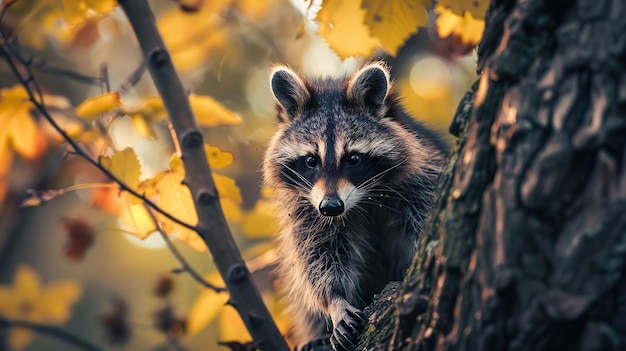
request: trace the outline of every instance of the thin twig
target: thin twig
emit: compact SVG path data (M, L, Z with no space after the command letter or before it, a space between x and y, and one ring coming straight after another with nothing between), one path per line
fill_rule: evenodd
M18 0L7 0L1 3L0 4L0 21L2 20L4 16L7 12L10 7L16 3L17 3Z
M99 351L104 351L104 349L78 336L52 326L27 321L17 320L11 320L0 317L0 331L12 328L25 328L41 334L45 334L66 342L84 350Z
M129 90L137 84L147 69L146 62L142 60L140 65L122 82L117 90L118 93L123 94Z
M97 86L101 84L100 78L83 75L72 71L67 69L59 68L46 65L46 62L42 60L43 61L34 62L31 67L42 73L54 75L59 75L73 80L81 83L90 85Z
M109 78L108 65L105 63L100 66L100 81L101 93L106 93L110 92L110 83Z
M147 206L145 206L148 213L155 226L157 227L157 231L165 242L168 247L170 251L176 258L182 266L177 272L186 272L190 275L199 283L205 287L213 290L217 292L224 292L228 290L223 287L219 287L212 284L204 279L200 274L196 272L184 258L177 249L168 236L163 230L162 226L158 221L152 209Z
M9 43L13 43L17 38L19 33L24 27L46 4L42 2L29 12L22 20L17 26L14 30L10 38L8 38L7 42Z
M133 196L140 199L154 210L162 214L167 218L180 225L191 230L197 231L196 226L191 225L177 218L161 208L155 203L128 186L127 184L117 177L110 171L101 165L95 160L85 151L60 127L41 102L44 99L37 99L34 93L30 87L31 82L37 90L40 91L39 86L34 78L29 65L23 65L29 75L28 79L23 77L13 58L13 55L5 50L5 46L0 45L0 55L4 56L10 67L20 83L25 87L31 101L42 115L63 138L74 150L75 154L81 157L97 168L108 177L119 185L120 190L126 191ZM0 30L0 35L5 38L5 33Z

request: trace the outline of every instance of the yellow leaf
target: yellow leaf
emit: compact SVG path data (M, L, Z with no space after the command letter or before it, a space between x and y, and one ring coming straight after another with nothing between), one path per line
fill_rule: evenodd
M262 187L261 190L261 197L264 198L272 198L274 195L274 189L273 189L269 187Z
M218 293L211 289L204 289L200 295L196 299L193 303L189 311L187 322L187 330L189 334L193 335L205 329L207 325L213 321L218 315L221 312L226 308L225 305L229 297L228 293ZM223 281L217 272L215 272L206 277L206 280L211 283L218 286L225 286Z
M82 296L82 288L76 281L57 281L49 284L43 289L41 299L45 315L47 321L58 323L66 323L69 319L71 315L70 307Z
M176 233L172 236L184 242L193 249L199 252L206 252L208 249L204 240L200 237L198 233L193 230L184 227L179 225L172 222L167 222L164 224L164 228L174 228L169 231Z
M88 18L98 14L105 14L113 11L117 3L115 0L61 0L62 5L65 13L65 17L71 26L72 25L80 24Z
M440 37L445 38L449 36L453 36L459 39L463 44L473 46L477 45L480 42L485 25L483 20L474 18L470 12L466 11L463 16L456 15L453 11L438 4L435 8L435 10L439 15L436 20L437 31Z
M6 88L0 89L0 174L6 173L11 163L13 150L21 156L29 159L33 159L43 154L47 140L44 133L40 130L36 122L32 116L31 111L34 107L30 101L29 96L24 87L19 84L11 88Z
M126 194L125 210L121 214L121 221L132 230L138 238L143 240L157 229L156 225L153 220L148 211L143 203L134 204L129 200L130 195Z
M233 162L234 158L233 154L229 152L222 151L219 147L206 144L204 146L208 159L210 165L212 169L220 169L225 167L229 165Z
M196 226L198 219L194 203L189 188L183 182L185 174L181 158L174 155L170 162L170 170L161 172L155 176L142 182L139 186L139 190L149 198L158 196L158 204L160 208L185 223ZM157 218L165 233L183 241L196 250L201 251L207 251L206 244L195 231L172 221L161 214L157 214ZM242 202L240 190L236 185L234 179L214 173L212 175L221 200L231 200L236 206ZM232 207L226 207L236 219L237 214Z
M159 32L162 33L163 39L171 54L172 60L177 68L183 72L192 70L204 64L216 50L229 44L229 30L223 23L222 12L233 0L204 1L198 12L184 12L178 8L174 8L161 14L158 19Z
M230 306L226 306L221 313L219 317L219 341L233 341L244 342L251 341L252 339L240 316L234 307Z
M223 125L234 125L242 123L239 117L213 98L209 96L190 94L189 100L192 110L198 123L203 126L213 127ZM158 97L151 97L143 99L139 104L131 106L122 106L121 111L132 116L140 114L149 120L164 120L167 116L162 100Z
M157 96L149 97L143 99L138 103L134 105L122 105L120 108L121 111L126 114L131 116L140 115L149 120L163 120L167 117L165 109L163 102L161 98Z
M259 199L251 211L244 217L242 231L247 237L254 238L265 238L273 236L277 232L278 228L275 216L276 209L273 203L267 199Z
M184 177L185 172L184 165L181 158L176 154L174 154L171 158L169 166L171 172L181 173L179 174Z
M158 203L159 207L181 221L190 225L196 225L198 220L192 197L188 187L182 184L184 177L184 172L170 171L161 172L152 178L142 182L139 187L140 191L148 197L158 196ZM161 214L157 214L157 219L161 225L165 233L183 241L193 248L199 251L205 251L206 247L204 243L195 231L194 231L174 222Z
M21 265L17 268L14 279L14 284L16 288L23 292L25 298L32 298L40 294L41 284L39 277L35 271L30 267L26 265Z
M410 35L418 30L418 26L426 27L428 19L427 9L432 7L432 0L364 0L363 7L367 9L365 20L365 24L369 26L372 36L377 37L380 41L381 46L392 55L395 56L398 50Z
M103 157L100 161L101 165L107 169L120 180L126 184L130 188L135 189L139 183L139 179L141 175L141 166L134 149L129 147L121 151L116 152L112 157Z
M437 3L439 5L449 9L457 15L462 17L466 11L470 12L473 18L483 20L489 5L489 0L438 0Z
M213 98L209 96L190 94L189 99L192 109L198 124L211 127L222 125L233 125L242 123L240 118Z
M102 14L106 14L114 10L117 5L117 1L115 0L84 0L84 1L87 5L88 8L91 9L96 12Z
M271 290L266 291L262 292L262 296L265 303L274 321L281 332L284 336L288 333L291 321L290 316L286 313L287 303L286 298L280 295L277 291Z
M262 19L269 13L272 11L275 5L275 0L267 0L263 1L253 0L237 0L236 3L237 9L248 19L253 21L257 21Z
M37 273L27 265L19 265L15 273L12 286L0 286L0 314L8 319L12 319L45 324L56 324L65 323L70 317L71 307L79 298L82 292L80 285L73 281L66 281L56 282L43 286ZM8 337L11 349L22 350L30 344L34 335L29 330L20 328L13 328L8 331Z
M206 328L206 326L216 318L219 313L224 307L228 299L228 293L217 293L210 289L205 289L197 299L195 300L190 309L187 322L187 330L190 335L193 335Z
M220 198L228 198L234 201L238 204L242 203L242 198L239 187L235 183L234 179L226 176L215 173L212 173L213 179Z
M252 339L239 314L236 309L231 306L228 306L223 309L219 317L219 340L224 341L231 341L246 342ZM285 306L283 302L278 302L274 293L270 291L262 291L262 297L265 304L275 320L279 323L278 325L281 331L287 332L289 320L284 317L283 311ZM277 320L278 317L283 317Z
M92 120L104 113L112 110L121 106L121 101L119 93L113 92L109 92L95 97L89 98L84 101L76 107L75 112L77 116L82 118L86 120Z
M243 214L241 209L240 204L229 198L220 198L220 202L224 215L227 220L231 222L238 223L242 220Z
M156 131L151 122L147 118L140 114L135 114L130 116L132 121L133 129L137 135L150 138L156 139L157 137Z
M364 24L365 12L361 7L361 1L357 0L325 0L315 18L319 24L318 34L324 37L332 50L336 52L341 59L359 55L364 56L371 56L379 45L378 40L370 35L369 28Z

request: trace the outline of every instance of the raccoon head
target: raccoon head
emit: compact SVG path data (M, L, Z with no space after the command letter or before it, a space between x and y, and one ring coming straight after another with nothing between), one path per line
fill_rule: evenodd
M391 86L389 71L383 63L376 62L363 67L350 77L343 79L328 78L311 81L282 66L272 70L270 81L278 113L278 131L271 142L264 159L264 173L266 184L272 187L298 194L297 199L305 198L324 216L333 217L342 215L367 203L372 203L372 192L379 194L392 188L387 185L420 167L410 160L415 159L415 150L420 148L412 134L387 116Z

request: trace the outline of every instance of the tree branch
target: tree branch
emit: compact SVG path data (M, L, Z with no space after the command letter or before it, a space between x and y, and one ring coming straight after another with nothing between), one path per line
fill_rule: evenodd
M45 334L66 342L84 350L99 351L104 351L104 349L78 336L48 325L19 320L10 320L0 317L0 332L12 328L26 328L41 334Z
M250 274L232 238L221 208L203 145L203 136L196 123L185 90L156 27L155 19L146 0L119 0L134 30L146 60L150 72L168 113L180 144L186 176L184 183L188 186L193 197L199 221L195 228L207 245L213 256L217 267L225 282L230 293L230 304L236 308L253 338L255 346L262 350L273 351L290 350L271 317L258 292L250 278Z

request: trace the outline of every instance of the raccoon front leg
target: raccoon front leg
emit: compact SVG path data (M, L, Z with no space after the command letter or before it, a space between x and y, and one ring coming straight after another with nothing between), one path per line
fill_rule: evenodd
M329 312L333 326L333 331L330 340L331 345L335 351L348 351L353 349L356 345L359 337L364 330L367 319L366 315L360 310L349 303L344 299L339 297L335 297L331 301L329 308Z

